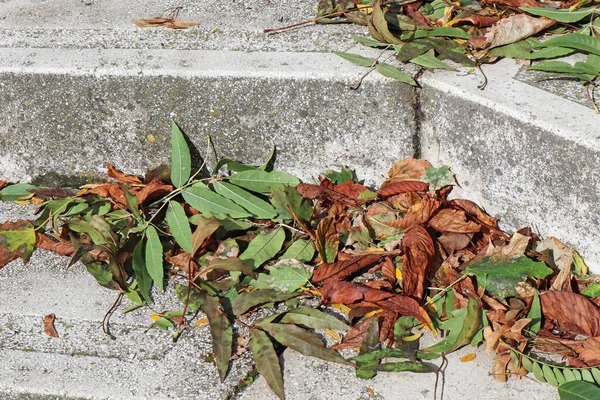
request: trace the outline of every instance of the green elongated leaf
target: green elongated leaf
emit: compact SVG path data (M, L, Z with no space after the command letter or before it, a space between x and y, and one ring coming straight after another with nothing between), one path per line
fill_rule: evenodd
M81 219L75 218L77 219L72 219L67 223L69 228L70 229L75 232L82 233L89 235L93 243L99 245L105 244L106 240L102 233L90 225L90 223Z
M594 377L589 369L580 369L582 377L583 380L591 383L595 383Z
M161 329L163 330L167 330L171 328L174 328L175 326L170 320L162 316L155 321L154 321L153 325L155 325Z
M164 274L163 263L163 249L157 231L153 226L149 225L146 231L146 241L144 257L145 257L145 264L149 275L157 286L162 290L164 290L163 281Z
M232 310L235 315L241 315L250 309L261 304L285 301L301 294L302 293L284 293L278 292L272 289L261 289L254 291L241 293L235 298L231 300L231 304Z
M514 58L521 59L529 55L531 51L532 47L532 43L531 43L527 39L505 45L492 48L488 53L490 56L497 57Z
M549 48L544 48L536 52L521 57L521 58L529 60L547 59L560 57L571 54L576 51L573 49L562 47L547 47Z
M312 275L312 271L308 269L308 267L295 260L283 260L269 267L269 274L263 273L259 274L256 280L251 281L250 285L257 288L273 288L285 292L293 292L308 284L309 280Z
M435 57L432 53L426 52L410 60L410 62L427 68L434 69L442 69L447 70L456 71L456 69Z
M214 214L226 214L233 218L246 218L252 215L241 207L230 200L210 190L204 185L195 184L183 190L182 194L185 200L194 208L203 213L207 212Z
M258 268L261 265L268 260L274 257L281 249L285 240L285 232L280 226L270 233L266 234L261 234L257 236L251 241L246 249L239 257L239 258L243 260L254 269Z
M429 37L447 37L465 39L469 40L472 36L463 30L464 29L453 27L440 27L427 30L417 30L414 35L414 39Z
M275 208L278 214L277 220L292 220L293 218L292 211L299 220L303 222L307 222L311 219L313 211L313 205L311 201L302 197L298 191L293 187L285 186L282 188L276 188L271 190L271 202Z
M36 242L36 234L33 224L27 220L19 220L14 222L6 222L0 224L0 269L13 260L20 257L25 264L28 261L35 248Z
M250 329L250 336L249 347L253 354L253 358L258 372L264 377L268 385L281 400L285 398L283 377L279 360L272 343L270 339L266 333L258 329Z
M371 362L379 360L386 358L406 358L406 354L401 349L393 348L383 348L359 355L352 358L352 360L359 362Z
M202 293L198 288L192 287L190 291L186 285L179 284L175 284L176 295L181 302L188 305L188 309L195 311L199 310L202 306L200 294Z
M589 54L586 61L586 64L590 65L597 73L600 72L600 56L593 54Z
M572 369L573 375L574 376L576 380L582 380L582 375L580 371L581 370L576 369Z
M183 250L191 254L193 250L192 243L192 233L188 219L182 206L178 202L171 200L169 202L166 214L166 220L171 232L177 243Z
M365 67L370 67L377 63L376 59L367 57L361 56L357 54L342 52L333 52L338 56L358 66Z
M179 188L185 184L189 180L191 173L191 157L188 145L183 134L177 124L172 119L172 129L171 146L172 144L171 159L172 164L171 173L171 181L175 187Z
M347 330L351 328L348 325L331 315L312 308L302 307L292 309L284 314L280 321L282 323L289 323L313 329L328 329Z
M429 45L417 42L409 42L399 45L394 45L394 48L397 53L396 58L398 61L404 63L415 58L416 57L425 53L431 49Z
M560 368L553 368L553 371L557 381L559 385L560 385L567 382Z
M229 363L233 350L233 331L232 326L226 315L221 311L218 297L210 296L206 291L200 293L200 301L202 304L202 309L208 318L212 336L212 343L214 358L221 381L223 382L227 374L229 367Z
M529 7L520 7L521 10L533 15L540 16L555 20L556 22L571 23L576 22L581 20L592 15L597 7L590 7L582 8L572 11L568 9L549 9L541 7L537 8Z
M386 48L390 46L389 44L381 42L369 37L360 37L352 35L353 39L357 42L367 46L370 47L384 47Z
M210 261L208 265L204 267L199 270L199 274L203 274L215 270L219 270L234 271L241 272L251 277L255 277L256 275L253 269L245 263L240 259L236 257L231 257L229 258L214 258Z
M32 197L32 193L28 190L38 189L37 186L25 183L20 183L18 184L10 185L1 190L0 191L0 200L7 201L15 201L24 198Z
M232 159L226 158L221 158L217 163L214 168L212 174L214 176L218 175L219 170L222 166L227 165L227 169L231 171L238 172L249 170L254 170L258 169L257 167L252 165L248 165Z
M270 192L271 188L283 188L284 185L292 186L296 186L301 182L298 178L290 174L280 171L276 171L268 172L260 170L249 170L237 173L228 178L230 182L238 186L260 193L266 193Z
M573 371L575 370L571 369L564 369L563 372L564 377L567 382L575 381L579 381L581 379L578 379L575 375ZM532 368L531 372L533 370L533 366L532 367Z
M573 66L575 68L581 71L585 74L593 75L597 75L598 74L598 70L592 65L587 63L588 62L575 62ZM591 56L595 56L592 54L588 55Z
M91 262L85 264L87 270L97 281L101 286L114 290L120 290L119 285L113 280L113 276L111 272L103 267L100 263Z
M415 80L409 75L400 71L399 69L394 66L390 64L385 63L381 63L376 66L376 70L382 75L399 81L414 86L418 86Z
M524 367L528 372L532 372L533 370L533 362L527 357L523 356L521 361Z
M412 372L427 373L436 372L437 367L429 364L407 361L402 362L398 362L378 364L366 367L363 368L374 371L395 372L408 371Z
M531 304L530 310L528 313L527 318L531 319L529 326L529 331L535 336L539 331L541 327L541 321L542 315L541 310L541 306L538 293L536 290L534 293L534 297Z
M537 380L541 382L546 382L542 368L539 363L535 362L533 364L533 369L532 371Z
M128 298L130 300L136 305L142 306L144 303L137 290L135 290L129 289L125 294Z
M596 383L599 384L600 382L600 369L596 367L595 368L591 368L591 373Z
M572 65L566 62L560 61L547 61L537 64L533 65L528 69L543 71L560 73L579 74L590 74L590 71L587 69L583 69L580 67ZM595 71L591 70L591 75L595 75Z
M559 384L552 368L545 364L543 365L542 366L542 370L544 377L546 381L547 382L553 386L558 387Z
M293 259L297 260L301 262L308 262L312 260L315 254L315 248L313 242L308 240L301 239L297 239L288 248L281 257L282 260L289 259Z
M576 33L572 33L559 36L540 43L535 45L534 48L555 47L563 47L575 49L588 53L600 55L600 39L597 38Z
M146 264L144 253L145 249L145 241L141 240L136 246L133 253L132 263L132 267L137 279L139 289L141 294L146 301L150 302L151 300L149 295L152 283L152 279L149 274L147 269Z
M276 324L271 323L261 325L261 328L268 332L274 339L283 345L292 349L304 355L319 358L328 361L349 365L354 365L353 363L345 359L335 351L325 347L323 343L319 337L297 326L288 324Z
M130 192L130 186L124 183L123 187L123 191L126 199L127 207L132 213L136 219L140 217L139 205L138 204L137 197Z
M600 398L600 388L593 384L589 382L583 381L573 381L560 385L558 388L558 393L561 400L596 400Z
M218 181L213 181L213 187L217 193L239 205L259 219L270 219L276 216L276 211L270 204L247 191L229 183Z
M209 218L201 217L196 219L196 223L197 227L192 236L192 249L191 253L194 255L201 246L205 239L214 233L221 225L221 223L213 217Z
M497 261L489 257L482 258L470 267L466 269L465 273L477 276L479 286L485 287L486 291L496 297L501 298L512 296L519 296L518 285L529 277L542 279L551 274L553 270L546 266L543 262L536 262L524 256L522 257Z

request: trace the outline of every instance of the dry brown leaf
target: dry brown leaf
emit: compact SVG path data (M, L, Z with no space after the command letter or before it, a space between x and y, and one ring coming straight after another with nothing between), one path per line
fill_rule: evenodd
M424 173L426 168L431 168L432 166L428 161L409 157L395 163L388 174L389 178L381 184L381 189L385 188L397 182L409 180L419 180Z
M460 210L445 208L436 213L429 221L428 225L441 232L466 233L475 233L480 231L480 225L475 222L467 220L466 212Z
M488 44L486 48L491 48L513 43L525 39L550 27L556 24L556 21L543 17L532 17L525 14L517 14L501 20L489 29L485 35Z
M75 252L72 242L68 241L56 241L50 238L44 234L36 232L36 236L37 240L36 247L51 251L59 255L64 256L72 256Z
M349 180L337 185L336 184L333 190L357 201L360 194L368 190L363 184L356 183L351 180Z
M550 290L540 294L540 298L542 309L542 314L546 322L550 321L564 334L569 334L572 338L579 334L583 334L591 337L600 336L600 311L596 305L582 295L571 292Z
M142 184L142 182L137 176L125 173L117 169L111 164L107 162L106 164L107 172L107 176L118 180L124 183L131 184Z
M427 192L429 189L429 184L425 182L417 181L399 181L391 184L381 189L377 192L380 198L385 198L408 192Z
M350 348L356 348L360 347L364 337L365 333L372 322L373 318L379 318L379 314L362 321L356 325L352 327L344 337L342 343L330 347L335 350L340 350Z
M122 189L122 183L116 182L109 182L107 183L97 184L83 190L77 195L88 195L93 194L110 199L114 203L117 208L121 208L123 209L127 208L127 204L124 193Z
M329 188L319 185L302 183L296 186L297 191L304 197L310 199L318 199L322 201L328 200L334 203L339 202L355 206L359 205L361 202L353 198Z
M406 231L402 243L402 248L404 252L402 272L403 282L402 286L404 295L413 297L418 300L422 299L424 292L424 285L425 279L429 272L430 264L435 252L432 238L424 227L420 225L416 225Z
M317 267L314 271L311 281L318 284L325 284L343 280L361 270L371 266L382 259L381 254L365 254L360 256L354 257L349 260L339 261L333 263L323 264Z
M405 216L390 223L390 226L397 228L407 229L415 225L425 224L438 209L441 204L439 201L432 199L427 199L410 207Z
M488 27L493 25L499 21L499 17L493 17L481 15L473 15L466 18L462 18L454 20L447 24L447 26L458 26L466 24L471 24L477 27Z
M181 21L177 19L173 18L150 18L146 19L133 19L134 24L140 27L162 27L174 29L184 29L190 27L199 25L199 22L189 22Z
M4 188L6 185L7 187L8 182L5 180L0 179L0 190Z
M138 192L136 194L138 200L138 204L142 204L161 198L165 196L173 191L173 186L166 184L157 178L154 178L150 183L145 186Z
M51 337L56 338L60 337L59 336L54 326L55 316L55 314L49 314L45 316L44 315L43 322L44 333Z
M462 250L470 244L473 238L473 234L457 233L445 233L436 239L444 248L448 254L452 254L458 250Z

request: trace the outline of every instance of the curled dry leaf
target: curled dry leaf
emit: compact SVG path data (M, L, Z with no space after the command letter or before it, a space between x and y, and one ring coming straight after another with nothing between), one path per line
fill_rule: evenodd
M351 180L348 180L344 182L335 186L334 191L344 195L348 197L358 201L359 196L364 192L368 190L363 184L356 183Z
M36 232L36 239L37 237L36 247L51 251L58 254L62 256L72 256L75 252L75 250L72 241L56 241L50 238L42 233Z
M447 24L447 26L458 26L467 24L471 24L477 27L487 27L491 26L495 24L499 21L499 17L493 17L481 15L473 15L469 17L457 19Z
M382 189L393 184L394 183L409 180L419 180L424 173L426 168L431 168L432 166L428 161L420 159L416 159L409 157L395 163L388 173L389 179L383 182L381 186Z
M403 281L403 292L406 296L410 296L420 300L424 293L424 285L425 279L429 271L430 264L435 252L432 238L424 227L420 225L416 225L406 231L405 235L402 241L402 249L404 250L402 271Z
M100 184L86 185L86 188L84 190L79 192L79 196L88 195L96 195L110 199L115 205L118 208L124 209L127 208L127 202L122 188L122 184L117 182L109 182Z
M138 204L146 203L151 201L156 200L165 196L173 191L173 186L166 184L157 178L154 178L150 183L145 186L138 192L136 194L138 200Z
M480 231L480 225L472 221L468 221L465 211L445 208L436 213L429 221L428 225L441 232L464 233L474 233Z
M296 188L301 195L305 198L311 199L328 200L334 203L339 202L355 206L361 203L354 198L347 195L325 187L320 185L302 183L296 186Z
M335 263L322 264L316 268L311 279L312 283L325 284L343 280L347 278L361 270L369 267L381 260L382 256L379 254L366 254L360 256L354 257L349 260L335 262Z
M411 206L405 216L389 224L395 228L407 229L416 225L425 224L438 209L442 205L439 201L432 199L427 199Z
M142 184L141 180L137 176L125 173L119 170L111 164L107 162L105 165L108 171L107 176L118 180L124 183L131 184Z
M134 24L140 27L163 27L173 29L183 29L199 25L199 22L187 22L183 21L173 18L150 18L146 19L133 19Z
M600 311L596 305L582 295L571 292L550 290L543 293L539 296L542 308L542 312L547 324L550 320L563 334L568 334L573 337L579 334L581 334L593 337L600 336Z
M44 333L51 337L56 338L59 336L54 326L55 316L55 314L49 314L45 316L44 317L43 321Z
M381 189L377 192L380 198L385 198L397 195L402 193L413 192L427 192L429 189L429 184L425 182L417 181L399 181L391 184Z

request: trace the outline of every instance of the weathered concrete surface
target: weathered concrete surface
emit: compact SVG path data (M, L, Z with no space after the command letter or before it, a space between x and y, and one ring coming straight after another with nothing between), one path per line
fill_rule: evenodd
M304 356L292 350L286 350L283 355L285 393L288 400L354 400L358 399L371 400L434 400L435 374L401 373L380 373L372 379L364 380L357 378L352 368ZM448 365L439 380L436 399L453 400L519 400L527 398L533 400L558 400L557 390L552 386L538 382L534 378L526 377L520 380L510 379L505 383L497 382L489 374L494 356L482 350L467 346L447 356ZM262 376L241 394L240 400L276 400L277 398L270 390ZM470 362L461 362L460 358L465 355L476 352L476 359Z
M600 174L597 166L600 161L600 130L597 117L590 109L514 79L519 69L511 60L483 68L490 82L484 91L477 89L481 76L440 73L425 76L422 81L424 86L421 96L421 155L435 164L451 165L464 189L456 194L471 199L484 206L490 214L500 218L503 228L512 230L531 225L541 234L554 236L577 249L596 272L600 271Z

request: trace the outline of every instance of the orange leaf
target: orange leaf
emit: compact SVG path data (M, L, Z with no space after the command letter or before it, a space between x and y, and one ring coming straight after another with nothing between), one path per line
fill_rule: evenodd
M425 279L429 271L430 264L435 252L432 238L424 227L420 225L416 225L406 231L402 243L402 247L404 251L402 272L403 282L403 294L420 300L423 296Z
M441 232L466 233L474 233L480 231L480 225L472 221L468 221L465 211L453 209L446 209L441 210L429 220L428 225Z
M54 314L49 314L45 316L44 317L43 321L44 333L51 337L58 338L58 334L54 326L55 316Z
M127 174L117 169L111 164L107 162L106 166L108 170L107 175L112 178L116 179L124 183L133 184L142 184L141 180L135 175Z
M469 362L475 359L476 358L476 354L474 353L470 353L460 358L461 363L462 362Z
M149 202L156 199L161 198L173 191L173 186L166 184L157 178L154 178L150 183L143 187L140 191L136 193L138 200L138 204Z

